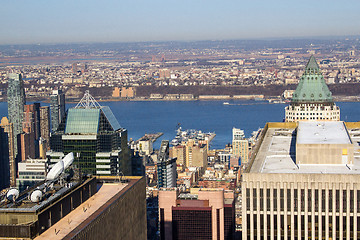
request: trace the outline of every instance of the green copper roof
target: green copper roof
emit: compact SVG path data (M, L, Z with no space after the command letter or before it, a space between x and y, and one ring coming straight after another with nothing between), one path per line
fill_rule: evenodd
M333 101L331 92L329 90L322 75L318 65L314 57L315 56L311 56L305 68L305 71L301 78L296 90L293 95L292 102L331 102Z

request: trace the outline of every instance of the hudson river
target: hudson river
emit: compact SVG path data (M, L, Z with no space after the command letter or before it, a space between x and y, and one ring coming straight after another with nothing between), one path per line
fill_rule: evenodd
M178 124L184 129L196 129L205 132L215 132L216 136L211 144L211 148L216 149L224 148L226 144L231 142L233 127L244 129L246 137L250 136L252 132L265 125L266 122L279 122L283 121L284 115L284 109L287 104L271 104L261 101L229 101L229 105L223 105L224 101L129 101L120 101L118 102L100 102L101 105L106 105L110 107L121 126L127 129L129 138L138 139L146 133L164 132L163 136L157 140L154 147L159 147L160 141L166 139L171 141L174 137ZM341 120L351 122L356 121L360 121L360 102L338 102L337 104L340 108ZM7 102L0 102L0 117L7 116ZM75 106L75 104L67 104L67 108ZM49 105L43 103L41 105Z

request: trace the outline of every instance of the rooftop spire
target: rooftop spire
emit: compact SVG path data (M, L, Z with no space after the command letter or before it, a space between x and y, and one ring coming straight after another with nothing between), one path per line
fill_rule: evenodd
M305 71L309 73L312 72L312 73L316 73L320 72L320 69L314 56L312 54L305 68Z
M81 108L90 109L94 108L98 109L102 107L94 98L90 95L89 90L86 90L84 95L82 99L80 101L75 107L76 108Z
M301 78L297 88L293 96L292 102L333 102L331 93L329 90L321 73L319 66L316 61L314 56L311 56L305 68L305 71Z

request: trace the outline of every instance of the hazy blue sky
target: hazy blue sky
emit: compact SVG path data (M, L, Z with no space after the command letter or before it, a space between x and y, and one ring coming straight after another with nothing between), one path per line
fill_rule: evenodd
M2 0L0 10L0 44L21 43L97 42L183 40L211 40L257 38L356 35L360 35L360 0L345 1L331 0L303 0L299 1L285 0L254 0L250 1L230 0L98 0Z

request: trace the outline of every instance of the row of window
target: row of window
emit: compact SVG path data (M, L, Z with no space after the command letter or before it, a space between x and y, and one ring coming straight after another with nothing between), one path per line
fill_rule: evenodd
M355 191L351 190L330 190L326 193L324 189L321 190L315 189L313 194L312 190L299 189L293 189L293 196L290 189L273 189L271 194L271 189L265 189L266 193L266 198L264 194L264 189L259 189L259 207L257 203L257 189L253 189L251 194L250 189L246 189L246 209L249 211L271 211L271 207L273 207L273 211L291 211L291 207L293 207L295 212L300 211L304 212L305 210L311 212L313 206L315 212L326 212L326 204L328 204L329 212L340 212L341 209L345 212L349 209L350 212L354 212L354 207L357 206L357 212L360 212L360 190ZM354 195L356 192L358 201L354 203ZM250 197L252 195L252 208L251 210ZM343 196L339 196L341 192ZM286 202L286 210L285 207L285 200ZM343 208L340 209L340 204ZM266 203L266 209L264 208Z
M260 229L260 233L263 237L265 228L267 231L267 235L268 239L271 235L271 230L274 229L274 237L278 235L278 229L282 238L286 231L289 238L292 232L294 233L295 239L300 233L303 238L305 234L305 231L310 239L314 233L315 237L319 236L321 231L322 237L325 237L327 231L330 238L334 234L338 239L340 236L340 231L345 237L348 229L350 232L350 239L354 239L353 237L355 233L354 218L353 216L349 216L350 223L347 227L347 217L345 216L341 217L337 216L328 216L328 219L324 216L303 216L305 215L294 216L293 220L293 224L291 226L291 216L281 215L272 215L274 216L260 214L260 220L258 223L257 215L253 215L253 219L250 218L250 214L246 214L246 227L249 238L250 236L252 224L253 221L254 237L257 237L257 230ZM360 223L360 217L357 217L356 229L359 237ZM307 228L304 227L307 221Z

